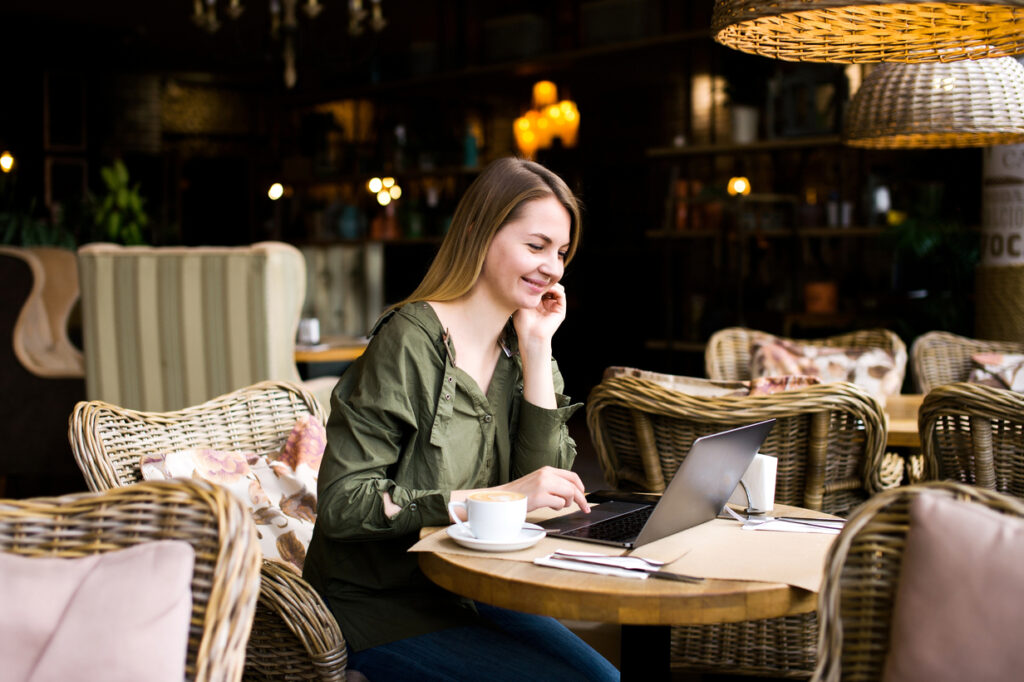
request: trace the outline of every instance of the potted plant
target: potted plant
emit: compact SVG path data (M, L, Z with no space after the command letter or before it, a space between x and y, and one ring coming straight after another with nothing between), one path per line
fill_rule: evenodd
M145 200L140 195L138 183L131 185L127 168L119 158L112 165L101 168L101 176L108 192L96 203L93 218L99 237L110 241L131 245L144 244L143 231L149 220L144 208Z

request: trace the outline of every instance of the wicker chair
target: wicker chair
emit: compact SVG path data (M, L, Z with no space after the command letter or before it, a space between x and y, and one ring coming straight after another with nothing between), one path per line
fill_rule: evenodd
M191 587L192 605L185 670L187 680L219 682L242 679L246 644L252 624L259 586L259 550L251 515L229 493L208 484L187 481L143 483L101 493L77 493L61 497L0 501L0 551L30 557L79 557L122 549L155 540L173 539L188 542L196 553Z
M761 338L773 338L772 334L740 327L730 327L715 332L708 341L705 352L705 367L708 378L715 380L749 380L751 360L750 346L752 342ZM883 329L869 329L818 339L807 340L799 339L786 339L800 344L831 347L881 348L890 352L894 357L901 381L904 375L907 359L907 353L905 345L898 335L891 331Z
M873 682L881 678L889 648L891 619L909 522L910 501L922 493L941 494L981 504L1003 513L1024 516L1024 502L1002 494L949 481L927 483L890 490L873 497L850 516L844 530L832 547L826 563L823 586L819 596L819 611L822 624L819 645L819 661L813 680Z
M71 416L69 435L75 457L91 490L103 490L128 485L140 481L139 456L148 453L163 453L185 448L204 447L269 454L280 450L297 418L310 413L323 423L326 415L313 394L291 383L267 381L255 384L194 407L163 413L149 413L123 409L100 401L80 402ZM277 562L264 561L256 616L246 652L246 678L344 680L347 657L346 645L336 620L313 588L291 569Z
M1024 343L982 340L978 340L940 331L932 331L919 336L912 344L910 353L912 372L918 392L924 394L941 385L966 381L971 371L971 355L983 352L996 352L1024 354Z
M926 395L919 411L919 430L922 435L922 447L924 458L923 479L951 479L1024 498L1024 395L1010 390L963 382L936 387Z
M636 487L655 492L662 491L697 437L769 418L777 418L777 424L759 451L778 457L776 502L844 515L873 493L895 483L882 467L885 441L884 415L878 402L849 382L825 384L760 397L698 397L674 391L650 381L633 377L606 378L591 391L587 404L587 421L607 482L614 487ZM675 667L709 671L788 677L808 677L814 667L817 637L817 615L813 614L711 626L678 626L672 628L672 660Z

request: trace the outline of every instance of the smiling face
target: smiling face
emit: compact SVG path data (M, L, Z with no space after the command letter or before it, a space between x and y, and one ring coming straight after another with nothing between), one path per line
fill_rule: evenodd
M521 206L516 217L498 230L489 246L483 268L473 289L480 289L510 313L521 308L532 308L538 306L544 293L561 279L564 269L564 258L570 243L570 217L568 211L552 196L527 202Z

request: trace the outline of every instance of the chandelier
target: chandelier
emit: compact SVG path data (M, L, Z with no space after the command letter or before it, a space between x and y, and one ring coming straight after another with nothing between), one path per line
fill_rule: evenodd
M325 7L320 0L269 0L270 24L270 34L273 39L281 41L284 66L284 83L287 88L293 88L297 80L295 46L295 37L298 30L297 14L301 3L301 11L310 19L317 17ZM349 34L355 36L361 35L365 30L364 23L369 17L369 25L374 32L380 32L387 24L382 11L381 0L370 0L371 10L366 11L363 0L349 0ZM193 0L192 22L212 34L218 31L222 24L218 14L218 0ZM244 10L241 0L228 0L224 13L231 21L240 17Z

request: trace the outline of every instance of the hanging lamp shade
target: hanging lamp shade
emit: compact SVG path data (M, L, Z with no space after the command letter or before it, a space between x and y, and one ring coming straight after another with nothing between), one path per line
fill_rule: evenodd
M738 50L787 61L858 63L865 62L925 62L1010 56L1024 52L1024 0L974 0L963 2L857 0L716 0L712 17L712 31L716 42Z
M1024 142L1024 66L1011 57L989 59L915 64L880 63L866 77L848 107L843 131L846 144L865 148L925 148L989 146Z

